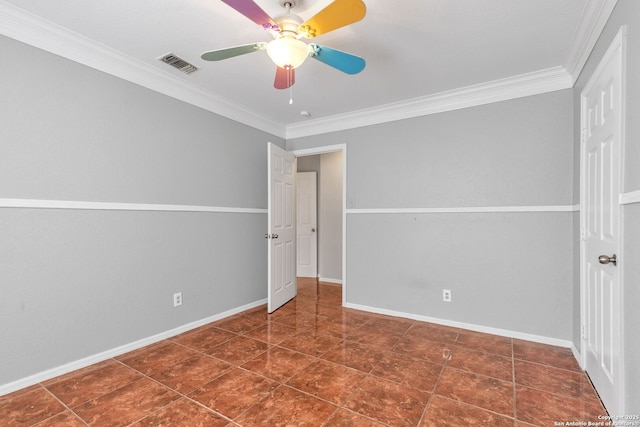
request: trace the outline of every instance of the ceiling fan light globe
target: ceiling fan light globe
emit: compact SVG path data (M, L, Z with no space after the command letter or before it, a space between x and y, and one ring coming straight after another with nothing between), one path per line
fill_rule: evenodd
M284 36L273 40L267 44L266 50L268 55L275 64L279 67L284 68L288 66L292 68L296 68L303 64L310 54L310 47L304 42L294 37L288 37Z

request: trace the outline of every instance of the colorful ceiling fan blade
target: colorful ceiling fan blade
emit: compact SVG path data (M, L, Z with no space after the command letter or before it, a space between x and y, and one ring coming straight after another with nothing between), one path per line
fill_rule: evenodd
M315 52L311 57L317 60L348 74L356 74L360 72L365 68L366 64L365 60L360 57L327 47L313 44Z
M216 50L206 52L201 55L201 59L209 61L217 61L241 55L251 53L257 51L262 50L266 47L266 43L262 42L257 43Z
M268 30L270 30L279 28L276 22L252 0L221 0L225 3L243 15L257 24Z
M289 67L287 68L277 67L274 85L275 89L286 89L292 86L295 82L295 69Z
M366 7L362 0L334 0L334 1L300 26L299 30L306 38L312 38L353 23L363 19L366 13Z

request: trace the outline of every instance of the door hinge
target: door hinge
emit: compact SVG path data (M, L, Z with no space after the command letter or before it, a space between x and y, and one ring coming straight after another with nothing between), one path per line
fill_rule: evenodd
M582 327L582 339L585 340L587 339L587 326L585 325L583 326Z
M586 229L582 228L581 227L580 235L580 239L583 241L585 241L587 236Z

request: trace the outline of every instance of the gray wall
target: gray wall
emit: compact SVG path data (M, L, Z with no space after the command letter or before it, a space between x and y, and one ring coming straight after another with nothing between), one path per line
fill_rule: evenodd
M637 203L623 207L622 211L625 219L624 246L624 282L623 297L624 329L623 333L624 351L623 355L625 374L625 408L627 414L637 414L640 407L640 363L638 363L638 354L640 354L640 341L639 337L640 315L638 308L640 304L640 203ZM640 158L635 161L640 163ZM636 117L640 112L636 111ZM636 144L640 140L636 139Z
M621 25L628 24L627 107L624 192L640 191L640 79L640 1L620 0L574 89L413 119L288 141L288 150L348 143L348 220L348 302L569 340L580 347L578 213L529 213L358 214L360 208L571 205L579 202L579 94ZM262 299L266 294L266 253L262 237L267 215L172 212L57 210L0 208L0 329L0 358L0 385ZM278 138L0 36L0 50L22 67L0 67L0 198L19 198L266 208L266 140L285 145ZM624 206L624 297L626 392L627 413L640 407L640 365L632 363L640 351L637 326L640 321L640 203ZM171 307L171 293L182 290L185 303L179 310ZM453 303L441 303L441 288L453 289ZM548 262L548 253L563 262Z
M316 174L320 174L320 155L312 155L310 156L305 156L297 158L297 172L316 172Z
M321 154L321 171L319 187L319 192L321 204L320 211L319 231L322 242L319 249L319 277L335 281L342 281L342 246L343 192L343 159L342 152Z
M266 298L267 271L264 232L267 226L265 213L212 213L0 208L0 354L0 386ZM285 145L281 139L18 42L0 36L0 51L21 67L0 67L0 198L12 198L211 206L215 207L266 208L266 141ZM172 293L183 291L184 305L173 309Z
M640 190L640 125L640 74L640 3L636 0L619 0L602 34L574 88L575 105L579 108L580 94L587 82L622 25L627 25L626 110L626 129L624 150L625 160L622 191L626 193ZM640 260L640 204L637 203L621 207L625 225L622 236L624 253L621 263L623 267L623 289L624 353L626 396L625 406L627 414L637 414L640 409L640 365L637 360L640 349L639 329L640 321ZM579 145L579 116L576 116L576 145ZM579 289L576 298L579 298Z
M286 141L289 150L342 143L347 143L347 208L351 209L347 219L347 299L350 303L566 340L572 340L573 282L573 226L576 216L571 212L517 213L428 213L414 214L358 213L357 209L573 205L573 91L565 90L552 93L406 120ZM452 289L453 303L442 303L442 288ZM549 254L562 262L550 262Z
M317 172L318 220L318 276L322 279L336 281L342 281L342 201L343 167L342 152L335 152L318 155L306 156L298 158L298 172Z

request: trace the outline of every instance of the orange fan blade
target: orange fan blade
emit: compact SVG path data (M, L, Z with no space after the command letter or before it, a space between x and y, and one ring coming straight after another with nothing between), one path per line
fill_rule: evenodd
M292 86L295 82L295 69L290 67L285 68L277 67L274 85L275 89L286 89Z
M366 7L362 0L334 0L334 1L300 26L299 30L306 38L312 38L353 23L363 19L366 13Z

